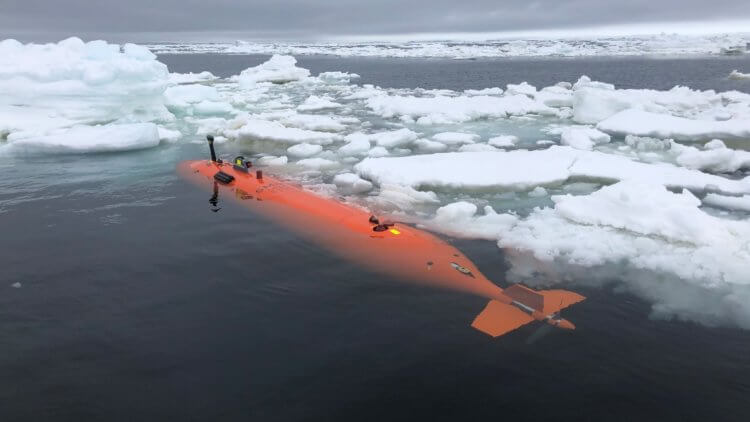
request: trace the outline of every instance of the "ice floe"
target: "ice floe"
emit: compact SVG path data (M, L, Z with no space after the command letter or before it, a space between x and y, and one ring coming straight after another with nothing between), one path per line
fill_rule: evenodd
M640 136L663 138L669 138L690 141L708 140L713 138L732 139L745 139L750 138L750 118L744 119L733 119L721 121L695 120L668 114L656 113L635 109L627 109L612 116L600 122L596 127L600 130L615 135L623 136L630 134Z
M175 84L191 84L201 82L205 82L212 81L218 79L218 77L207 71L196 73L169 73L169 79L170 83Z
M452 96L440 95L420 97L409 95L402 96L394 95L379 95L368 98L366 102L367 106L375 112L385 118L400 117L415 120L417 124L425 125L459 123L486 118L503 118L530 114L553 115L557 114L555 110L524 95L515 95L499 97L493 96Z
M305 143L301 143L292 146L287 149L288 156L304 158L311 157L319 153L323 150L323 147L319 145Z
M750 74L746 73L739 72L738 70L734 70L727 76L731 79L738 80L750 80Z
M333 101L329 98L312 95L296 108L300 111L307 112L325 110L341 108L342 105Z
M341 138L337 135L329 132L324 132L314 131L285 126L278 122L259 119L248 116L239 116L232 125L239 126L235 129L227 129L223 131L224 135L231 139L241 141L266 141L290 144L304 143L325 145L333 142Z
M240 88L253 88L257 83L261 82L282 83L296 81L308 77L310 74L309 70L302 68L296 66L296 60L294 57L282 55L274 55L267 61L257 66L246 69L232 79L238 82Z
M710 206L732 210L750 212L750 195L744 195L739 197L719 195L719 194L710 193L703 199L703 203Z
M125 123L162 120L167 121L174 118L164 105L164 92L169 82L167 67L156 60L156 56L143 47L132 44L119 45L98 41L84 42L77 38L70 38L57 43L43 44L23 44L14 40L0 41L0 134L9 141L30 138L40 139L53 131L78 125L118 122ZM96 143L100 148L107 141L103 138ZM112 145L112 149L120 148L118 143ZM70 146L71 138L63 143Z
M574 126L562 129L561 134L561 144L570 146L577 149L586 150L592 150L595 145L610 142L610 136L596 129L588 127L580 127Z
M66 153L126 151L154 147L160 143L160 133L156 125L152 123L137 123L135 124L112 124L100 126L76 126L66 129L57 129L44 136L34 137L27 137L16 140L9 146L13 151L26 152ZM166 132L161 133L167 138L174 137L174 133Z
M334 176L333 182L337 187L345 193L362 193L370 191L373 186L371 182L367 181L352 173L344 173Z
M545 150L533 151L524 150L484 152L456 152L400 157L368 158L355 165L354 169L362 176L381 184L399 184L414 187L437 187L464 190L527 190L539 186L559 185L571 179L583 179L612 182L626 180L641 181L672 188L686 188L696 191L716 190L732 193L750 193L750 180L733 180L664 163L651 164L632 160L627 157L593 151L582 151L567 147L554 146Z

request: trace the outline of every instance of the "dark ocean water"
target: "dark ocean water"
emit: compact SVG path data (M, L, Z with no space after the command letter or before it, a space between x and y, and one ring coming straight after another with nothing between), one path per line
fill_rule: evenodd
M554 331L529 345L539 326L527 326L499 339L491 339L467 326L486 303L482 298L405 283L363 270L225 200L219 213L211 212L207 193L181 180L173 171L178 161L206 156L205 146L185 143L130 153L65 156L0 157L0 409L0 421L177 420L327 421L476 420L480 419L610 421L746 421L750 415L750 332L731 328L708 328L693 323L649 319L650 304L610 287L576 289L589 299L564 313L578 328L574 333ZM668 88L679 83L703 89L750 89L750 85L724 79L733 68L750 69L749 58L480 60L476 61L300 57L299 63L315 72L336 70L360 73L362 82L385 86L466 89L526 81L541 86L586 75L625 87ZM266 60L260 56L160 56L173 72L209 70L224 77ZM492 242L451 240L491 279L504 286L506 267L501 251Z

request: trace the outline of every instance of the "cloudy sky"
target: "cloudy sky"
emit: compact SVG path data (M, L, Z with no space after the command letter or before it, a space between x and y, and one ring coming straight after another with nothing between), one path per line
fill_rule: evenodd
M706 28L709 33L715 28L742 28L741 21L750 22L750 0L628 0L624 1L592 0L298 0L0 0L0 36L39 41L74 35L90 38L98 37L139 41L254 38L267 39L318 39L353 36L382 36L413 33L506 32L553 30L579 30L596 27L629 26L658 28L663 24L666 29L680 28L679 23L690 22L685 28L692 30Z

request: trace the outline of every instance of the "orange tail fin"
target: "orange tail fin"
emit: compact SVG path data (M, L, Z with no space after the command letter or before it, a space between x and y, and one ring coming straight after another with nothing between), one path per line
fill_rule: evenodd
M495 300L491 300L480 314L476 317L471 326L493 337L498 337L535 320L530 315L513 306L505 304Z

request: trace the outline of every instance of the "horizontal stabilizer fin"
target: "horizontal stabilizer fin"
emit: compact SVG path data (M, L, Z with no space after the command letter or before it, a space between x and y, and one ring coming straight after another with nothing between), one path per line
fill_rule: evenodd
M475 319L471 325L472 327L493 337L497 337L516 329L530 322L535 321L532 317L514 306L504 304L495 300L491 300L480 314Z
M544 296L544 304L543 313L548 315L559 311L568 307L569 306L585 300L585 297L576 293L564 290L545 290L537 292Z

